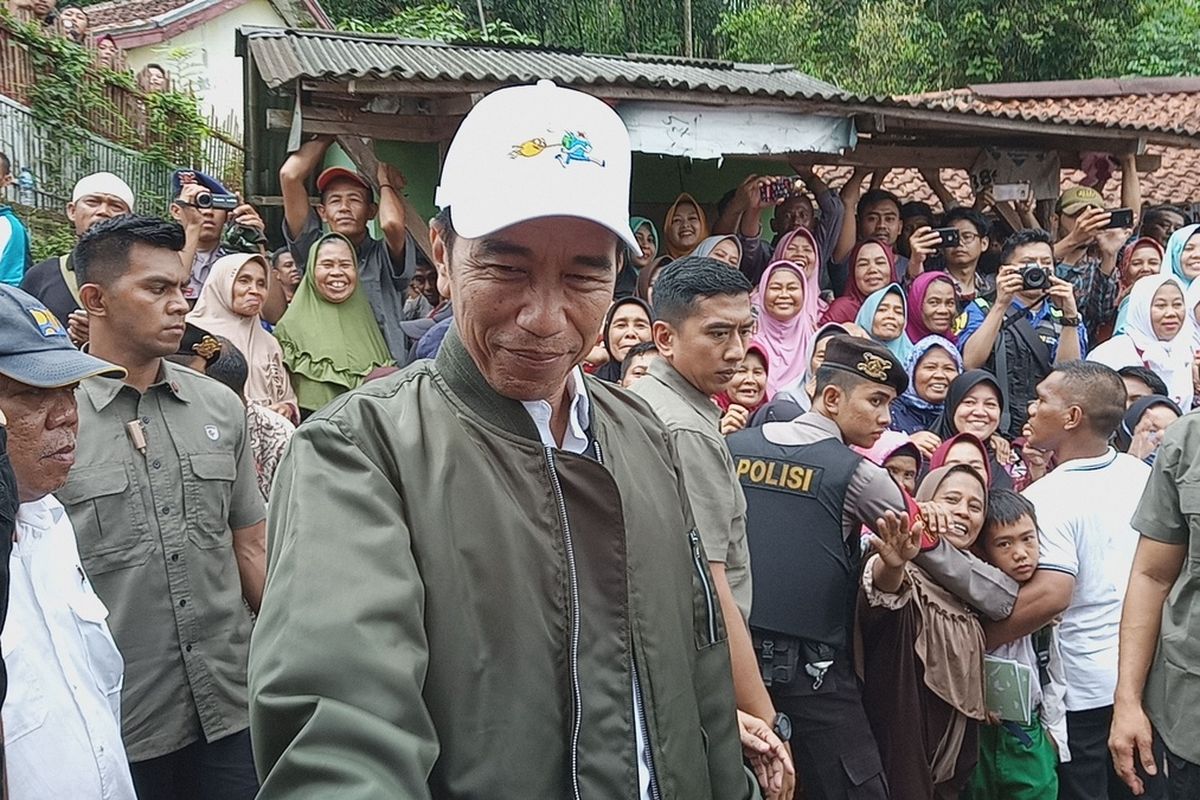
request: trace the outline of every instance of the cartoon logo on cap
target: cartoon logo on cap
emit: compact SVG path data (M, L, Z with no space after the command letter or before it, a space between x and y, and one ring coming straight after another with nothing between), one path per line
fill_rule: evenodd
M893 366L891 361L870 353L865 353L862 360L856 365L856 369L875 381L882 381L886 380L888 370Z
M30 308L28 310L38 327L40 333L46 338L61 336L65 335L65 331L55 315L47 309L43 308Z
M573 162L590 162L604 168L606 161L594 158L590 154L594 146L583 132L566 131L559 144L559 150L555 157L564 168ZM535 137L512 147L509 153L510 158L535 158L553 147L544 138Z

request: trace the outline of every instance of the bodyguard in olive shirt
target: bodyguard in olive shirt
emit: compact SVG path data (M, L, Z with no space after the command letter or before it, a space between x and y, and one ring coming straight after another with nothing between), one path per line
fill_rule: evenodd
M76 464L58 497L70 514L86 571L110 612L109 625L127 664L122 702L123 735L137 792L141 800L192 798L248 799L257 792L248 732L246 671L251 609L258 610L265 576L264 510L247 439L244 410L237 396L218 382L162 359L178 349L188 307L183 294L190 273L177 256L185 238L179 225L127 214L98 224L82 237L74 252L82 303L90 322L90 353L127 368L127 379L86 379L77 391L80 422Z
M1157 453L1153 469L1131 524L1141 535L1130 576L1120 628L1118 677L1109 745L1117 775L1137 794L1144 788L1145 773L1162 773L1165 764L1156 764L1151 741L1156 732L1165 746L1167 795L1170 800L1200 798L1200 630L1200 477L1196 466L1200 450L1200 416L1189 414L1170 426Z

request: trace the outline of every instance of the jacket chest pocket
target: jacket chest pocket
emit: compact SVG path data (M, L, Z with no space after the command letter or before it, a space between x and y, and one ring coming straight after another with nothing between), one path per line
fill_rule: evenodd
M75 531L80 555L89 574L96 575L143 564L148 560L153 547L143 506L136 483L131 481L126 466L118 464L73 469L68 484L54 494L67 509Z
M198 547L208 549L220 547L232 541L228 523L234 482L237 476L236 462L230 453L205 453L188 455L188 468L185 473L185 501L187 506L189 539Z
M703 649L725 641L727 636L720 610L720 601L697 530L693 529L688 534L692 567L694 630L696 649Z

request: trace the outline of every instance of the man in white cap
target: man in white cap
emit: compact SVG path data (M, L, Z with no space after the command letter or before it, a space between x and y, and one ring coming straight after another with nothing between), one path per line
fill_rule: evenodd
M123 377L126 370L75 349L59 321L38 300L14 287L0 287L0 432L7 424L8 452L20 502L15 524L8 561L10 604L0 644L10 689L2 710L8 796L14 800L49 798L105 798L109 800L134 800L135 793L121 736L120 713L124 665L105 620L108 613L83 569L73 525L53 493L63 488L74 461L79 420L74 390L82 379L100 375Z
M442 210L431 231L439 287L454 303L454 322L435 361L422 361L339 399L301 426L276 474L269 519L269 577L250 660L252 738L264 799L324 796L431 798L747 798L756 790L742 763L725 629L705 558L695 558L691 546L692 517L667 433L644 401L584 375L579 366L595 341L626 251L637 246L627 222L631 163L628 134L616 113L596 98L544 82L492 92L466 116L448 150L437 198Z
M109 172L98 172L80 179L74 187L71 200L66 207L66 214L73 224L77 239L99 221L123 214L131 213L134 209L134 194L129 185L119 177ZM73 251L47 259L30 268L20 285L21 289L40 300L62 323L67 323L72 313L80 308L78 284L74 274Z

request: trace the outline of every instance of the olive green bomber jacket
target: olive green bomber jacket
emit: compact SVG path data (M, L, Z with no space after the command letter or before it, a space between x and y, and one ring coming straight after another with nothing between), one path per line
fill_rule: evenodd
M300 427L276 476L270 507L268 584L250 653L251 727L263 798L636 798L637 784L633 703L642 702L657 796L687 800L750 798L757 791L742 764L724 626L666 432L643 400L588 378L593 457L545 449L523 405L495 394L451 330L436 362L422 362L340 399Z

